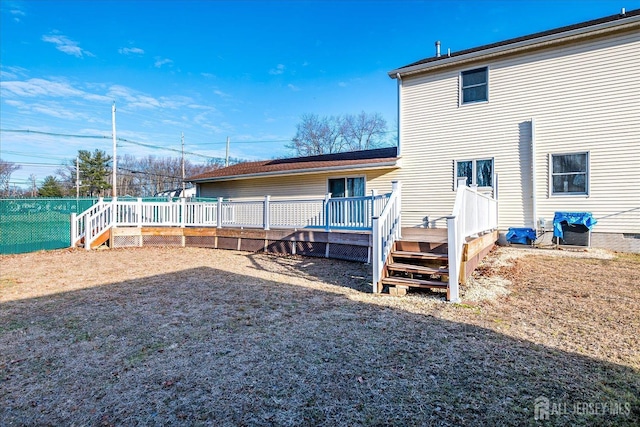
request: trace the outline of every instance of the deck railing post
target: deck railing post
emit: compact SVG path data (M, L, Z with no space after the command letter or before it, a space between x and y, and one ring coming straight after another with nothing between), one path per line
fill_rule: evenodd
M401 190L402 186L400 181L392 181L392 193L397 193L396 209L397 227L396 233L397 239L401 239L401 215L402 217L401 202L402 199L401 194Z
M325 219L325 229L326 231L330 231L330 205L331 193L327 193L323 202L324 213Z
M77 229L77 214L75 213L71 213L71 217L70 238L70 247L76 246L75 245L78 232Z
M217 201L217 228L222 228L223 216L223 198L218 196Z
M372 220L372 264L373 274L372 293L379 293L380 271L380 264L382 261L381 253L382 249L382 245L379 226L379 217L374 217Z
M84 218L84 244L85 250L90 250L90 244L89 240L91 236L91 232L90 215L85 215Z
M135 207L137 215L137 228L141 228L143 224L143 209L142 198L137 198L137 202Z
M180 219L180 226L181 228L185 228L186 220L186 199L185 197L181 197L180 202L180 208L181 212Z
M264 200L263 213L263 226L264 230L269 230L270 228L270 195L266 195Z
M449 273L449 280L448 297L449 301L455 303L459 302L459 289L460 261L460 251L461 249L458 241L459 237L458 222L459 220L457 216L452 216L447 219L448 235L448 251Z

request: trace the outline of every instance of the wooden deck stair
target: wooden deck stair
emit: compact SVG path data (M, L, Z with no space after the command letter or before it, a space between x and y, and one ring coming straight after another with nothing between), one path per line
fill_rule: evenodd
M409 288L447 289L449 279L447 233L447 229L419 229L407 228L402 230L403 238L395 243L383 271L382 285L388 286L390 295L404 295Z

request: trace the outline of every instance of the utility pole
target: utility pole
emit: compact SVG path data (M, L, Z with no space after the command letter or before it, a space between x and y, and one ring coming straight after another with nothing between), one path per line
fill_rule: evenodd
M80 185L79 166L79 158L77 155L76 160L76 196L77 200L79 197L80 189Z
M230 139L231 138L227 137L226 142L226 152L225 163L225 167L229 166L229 153L230 143Z
M115 100L112 106L112 128L113 148L112 171L112 197L116 198L117 194L117 185L116 181L117 177L117 168L116 145L116 113Z
M29 178L30 178L32 184L32 188L31 195L32 198L36 196L37 187L36 184L36 176L33 174L31 174Z
M182 155L182 159L181 163L182 169L182 197L186 197L185 190L185 168L184 147L184 133L183 131L181 135Z

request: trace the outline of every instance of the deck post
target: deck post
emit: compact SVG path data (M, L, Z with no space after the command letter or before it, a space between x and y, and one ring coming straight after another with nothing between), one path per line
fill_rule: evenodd
M381 259L381 255L382 247L379 226L379 217L374 217L372 220L372 268L373 274L372 293L379 293L379 287L378 285L381 278L379 276Z
M185 197L181 197L180 202L181 213L180 220L180 226L181 228L185 228L186 220L186 199Z
M397 193L397 197L396 208L397 212L396 216L397 220L397 229L396 234L398 240L402 238L401 232L402 228L401 224L402 210L401 202L402 200L401 190L402 186L400 181L392 181L392 193Z
M70 247L74 247L76 242L75 241L77 234L77 214L75 213L71 213L71 217L70 222L71 220L70 229Z
M324 211L325 219L325 229L328 233L330 230L330 203L331 193L327 193L323 202Z
M138 197L137 200L136 208L137 212L137 226L138 228L142 228L143 222L143 205L142 198Z
M452 216L447 218L448 236L448 252L449 274L449 283L447 291L447 298L451 303L459 303L459 287L460 265L460 249L458 242L459 238L458 237L459 230L457 229L458 223L458 217Z
M90 219L90 215L85 215L84 218L84 244L85 250L89 251L91 248L89 240L91 235Z
M269 230L270 228L270 195L265 195L263 210L263 226L264 230Z
M222 228L223 216L223 198L218 196L217 201L217 228Z

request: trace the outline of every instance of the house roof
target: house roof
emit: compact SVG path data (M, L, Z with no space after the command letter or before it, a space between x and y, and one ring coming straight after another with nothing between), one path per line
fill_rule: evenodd
M371 169L398 166L397 147L389 147L376 149L292 158L258 161L241 163L207 172L188 178L187 181L196 182L204 182L251 178L256 177L278 175L286 175L306 173L314 173L326 171L362 169Z
M557 43L595 31L617 29L626 25L637 27L640 20L640 8L631 11L571 25L523 36L456 52L427 58L421 60L393 70L388 73L391 78L396 78L398 74L402 76L428 71L428 70L475 60L489 56L498 56L511 53L540 47L542 45Z

